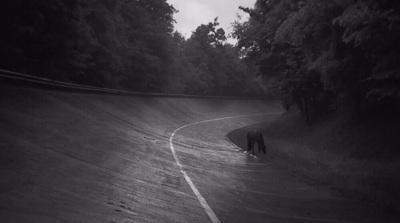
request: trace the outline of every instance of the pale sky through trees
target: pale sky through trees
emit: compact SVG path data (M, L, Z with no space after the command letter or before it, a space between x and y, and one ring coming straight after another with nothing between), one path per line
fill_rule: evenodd
M207 24L213 21L215 17L217 17L221 27L225 30L227 36L232 31L231 24L237 19L236 15L239 14L246 17L248 15L242 11L237 7L241 6L253 8L254 4L256 0L167 0L168 3L173 5L179 12L173 15L175 20L176 20L175 29L185 36L186 38L190 37L192 32L201 24ZM234 43L236 41L229 40L230 43ZM243 16L242 20L245 18Z

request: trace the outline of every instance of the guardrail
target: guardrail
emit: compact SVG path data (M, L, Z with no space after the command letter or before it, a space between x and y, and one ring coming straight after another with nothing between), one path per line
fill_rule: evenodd
M64 82L36 76L29 75L7 70L0 69L0 78L11 80L15 83L15 82L38 86L45 88L49 88L63 90L72 90L89 92L98 93L107 93L125 95L145 96L164 97L174 97L197 98L204 98L227 99L260 99L263 97L244 97L222 96L214 96L194 95L182 94L160 93L150 93L131 91L120 90L114 89L97 87L77 84Z

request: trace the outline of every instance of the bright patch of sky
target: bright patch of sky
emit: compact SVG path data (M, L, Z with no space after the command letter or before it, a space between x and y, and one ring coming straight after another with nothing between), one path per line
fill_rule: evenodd
M194 30L202 24L208 24L209 22L213 22L216 17L218 17L218 22L220 23L220 27L224 29L227 36L232 30L231 24L236 20L238 20L237 15L238 14L242 16L242 21L247 18L247 13L245 13L239 9L239 6L253 8L256 0L167 0L168 3L174 5L172 6L180 12L174 14L174 19L176 20L176 24L174 26L176 30L185 36L185 38L189 38ZM237 42L235 40L229 39L228 42L233 43Z

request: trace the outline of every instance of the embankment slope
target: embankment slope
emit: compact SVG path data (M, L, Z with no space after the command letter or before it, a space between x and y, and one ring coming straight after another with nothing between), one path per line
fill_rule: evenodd
M276 103L267 103L262 100L186 98L168 97L154 97L65 92L13 87L1 84L0 92L0 219L10 222L118 222L129 221L152 222L194 222L207 219L188 185L180 181L181 176L169 148L168 140L172 132L180 126L197 121L222 117L267 112L275 112L281 109ZM249 121L235 124L240 126L257 123Z
M376 204L389 213L399 213L400 207L400 161L399 152L400 138L398 138L400 122L398 115L382 114L357 123L345 110L332 114L309 128L297 110L283 114L270 123L262 123L237 129L229 133L228 137L237 145L245 149L246 144L245 133L251 129L258 129L263 132L267 146L270 161L293 173L293 175L312 184L322 185L331 188L343 197L361 200L366 203Z

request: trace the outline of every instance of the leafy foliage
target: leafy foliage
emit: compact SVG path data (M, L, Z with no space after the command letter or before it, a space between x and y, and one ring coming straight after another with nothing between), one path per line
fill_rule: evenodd
M363 59L369 64L370 71L366 72L360 77L360 81L367 85L366 96L375 96L379 99L394 98L400 99L400 93L399 89L400 79L399 49L400 45L400 19L397 5L390 5L373 1L361 1L354 4L348 5L341 16L338 17L333 21L344 28L342 38L343 42L352 46L361 51Z
M141 91L185 93L198 94L220 94L243 95L262 91L260 85L252 85L255 79L253 75L238 57L233 47L226 43L225 31L219 25L217 18L208 24L200 25L193 33L192 37L186 41L179 33L173 33L173 14L178 12L164 0L48 0L28 1L16 0L2 5L0 12L2 16L0 24L2 30L6 35L0 36L0 68L23 72L54 79L92 85ZM248 83L247 89L243 87L242 83Z
M274 86L279 90L285 106L289 109L292 103L296 103L310 124L312 118L333 108L336 95L345 95L352 100L357 114L361 116L362 104L368 101L372 106L380 100L391 100L398 101L400 84L399 69L399 43L400 39L399 4L392 1L385 1L363 0L358 1L344 0L327 1L319 0L293 0L271 1L257 0L254 9L241 8L251 16L247 22L234 22L234 30L232 35L238 39L238 44L241 54L250 63L256 64L260 73L265 79L275 82Z
M242 61L239 56L235 47L226 43L225 31L219 27L218 19L216 17L214 21L198 26L189 39L185 41L181 36L178 40L180 47L174 57L182 62L175 64L183 66L176 70L182 69L186 74L179 83L184 86L183 88L184 92L195 94L222 95L251 95L264 93L263 87L250 70ZM176 78L172 82L176 82Z

